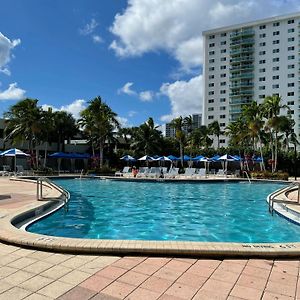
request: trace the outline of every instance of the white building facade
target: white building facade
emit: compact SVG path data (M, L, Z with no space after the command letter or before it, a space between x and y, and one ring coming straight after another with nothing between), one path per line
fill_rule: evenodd
M242 106L254 100L261 103L266 96L277 94L282 97L282 104L288 104L291 109L291 114L296 123L295 130L298 137L300 128L299 115L300 111L299 86L300 75L299 70L299 55L300 13L265 19L253 22L220 28L203 32L204 40L204 81L203 124L207 125L217 120L223 131L229 123L236 120L241 112ZM220 146L226 146L228 141L227 136L220 136ZM288 112L282 110L282 115Z

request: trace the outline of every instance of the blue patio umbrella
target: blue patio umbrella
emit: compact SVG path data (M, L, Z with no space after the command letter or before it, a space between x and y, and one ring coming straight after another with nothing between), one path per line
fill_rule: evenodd
M172 161L178 161L181 159L177 157L172 155L169 155L168 158Z
M70 157L69 153L60 152L56 152L47 156L50 156L48 157L57 158L70 158Z
M131 161L135 161L137 160L133 157L129 155L126 155L120 158L120 159L128 162Z
M218 161L218 160L220 157L220 155L216 155L208 159L211 161L212 162Z
M191 159L191 157L187 155L184 155L183 158L184 161L190 161ZM179 159L181 160L181 156Z
M22 157L27 157L31 155L27 154L20 150L15 148L11 148L13 149L9 149L4 151L0 154L0 156L14 157L15 158L14 161L14 170L16 173L16 166L17 156Z
M203 158L205 157L201 155L199 155L191 159L194 161L201 161L202 157Z

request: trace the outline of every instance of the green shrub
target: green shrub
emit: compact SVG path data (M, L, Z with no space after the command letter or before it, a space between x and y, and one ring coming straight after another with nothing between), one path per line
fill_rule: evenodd
M250 173L252 178L259 179L263 179L280 180L288 180L289 174L286 172L277 172L273 173L269 171L255 171Z

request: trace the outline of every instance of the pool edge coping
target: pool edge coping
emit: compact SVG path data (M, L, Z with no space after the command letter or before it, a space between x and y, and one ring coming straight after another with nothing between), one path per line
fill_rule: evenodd
M61 252L65 253L96 254L105 254L109 255L113 254L124 255L149 255L160 256L158 255L177 256L212 257L269 257L294 257L300 255L300 242L290 243L233 243L211 242L168 241L151 241L129 240L108 240L88 239L68 238L31 233L17 228L12 223L15 218L28 214L32 210L38 210L46 205L49 205L49 201L41 202L34 199L31 204L13 211L11 213L0 218L0 241L11 244L39 250ZM230 182L229 178L225 180Z

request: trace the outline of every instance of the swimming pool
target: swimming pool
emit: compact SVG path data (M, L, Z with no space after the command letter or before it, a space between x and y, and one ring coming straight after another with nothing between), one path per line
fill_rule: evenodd
M68 180L55 181L60 185L68 189L71 195L68 213L62 209L43 219L29 226L27 231L55 236L101 239L159 240L223 242L250 242L254 243L269 242L295 242L300 241L300 226L295 225L276 215L270 216L266 199L267 195L277 189L282 187L282 184L274 183L251 183L246 182L236 183L223 182L217 183L181 183L122 181L106 180Z

